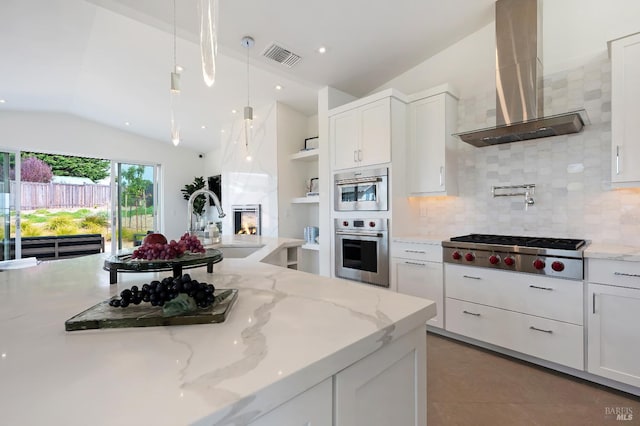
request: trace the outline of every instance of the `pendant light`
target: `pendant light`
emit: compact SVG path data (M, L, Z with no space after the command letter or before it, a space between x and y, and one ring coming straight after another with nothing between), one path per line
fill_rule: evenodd
M250 101L249 72L250 69L249 64L249 50L254 44L254 39L249 36L242 37L241 45L247 49L247 104L244 108L244 132L245 138L246 160L251 161L252 159L249 148L250 136L253 120L253 109L250 105Z
M170 77L171 125L171 140L174 146L177 146L180 142L180 130L176 115L176 110L178 109L180 90L180 76L177 63L176 54L176 46L177 42L176 31L176 0L173 0L173 70Z
M218 0L199 0L200 18L200 45L202 69L204 80L207 86L211 87L215 80L215 73L216 69L215 64L217 53L217 31L218 9Z

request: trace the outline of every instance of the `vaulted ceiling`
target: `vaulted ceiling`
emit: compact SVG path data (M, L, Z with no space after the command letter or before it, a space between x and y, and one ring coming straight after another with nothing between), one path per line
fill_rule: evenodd
M318 88L331 86L356 96L362 96L489 23L493 18L493 0L333 0L311 1L285 0L219 0L219 22L217 72L215 85L209 89L202 79L199 44L199 0L176 0L177 62L184 68L178 110L183 145L206 153L218 144L221 125L234 119L233 108L240 114L247 101L247 50L239 44L243 36L251 35L256 45L249 51L251 104L255 107L279 100L310 116L316 113ZM169 76L173 66L173 0L3 0L0 4L0 98L5 100L0 109L13 110L62 111L156 139L161 143L170 143L170 109ZM263 51L274 42L303 57L298 64L290 68L262 56ZM327 46L326 54L316 52L319 46Z

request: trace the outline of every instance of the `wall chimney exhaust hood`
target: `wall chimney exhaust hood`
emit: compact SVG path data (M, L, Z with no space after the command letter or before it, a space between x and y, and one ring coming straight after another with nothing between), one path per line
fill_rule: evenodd
M589 121L584 109L551 116L543 117L542 63L540 59L542 50L542 13L541 0L498 0L495 4L496 38L496 127L454 134L463 141L480 148L493 145L580 132Z

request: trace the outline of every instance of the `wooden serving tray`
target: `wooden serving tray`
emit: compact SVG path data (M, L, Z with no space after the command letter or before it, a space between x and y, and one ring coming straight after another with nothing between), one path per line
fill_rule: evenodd
M164 316L162 307L153 306L148 303L143 303L139 305L130 305L126 308L114 307L109 306L110 299L119 298L118 295L99 303L67 320L65 324L65 330L70 331L107 328L145 327L160 326L185 325L224 322L237 298L238 289L216 289L213 295L218 296L224 295L223 299L207 308L202 308L192 312L174 316Z

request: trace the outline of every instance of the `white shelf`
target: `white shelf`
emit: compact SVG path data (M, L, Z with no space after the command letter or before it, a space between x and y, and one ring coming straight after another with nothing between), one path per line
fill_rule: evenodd
M319 203L319 196L310 196L306 197L301 197L293 198L290 202L296 204L309 203Z
M318 160L318 149L312 149L314 150L309 150L301 151L290 156L291 160L306 161L314 161Z
M308 243L301 246L301 248L305 250L320 251L319 244L314 244Z

